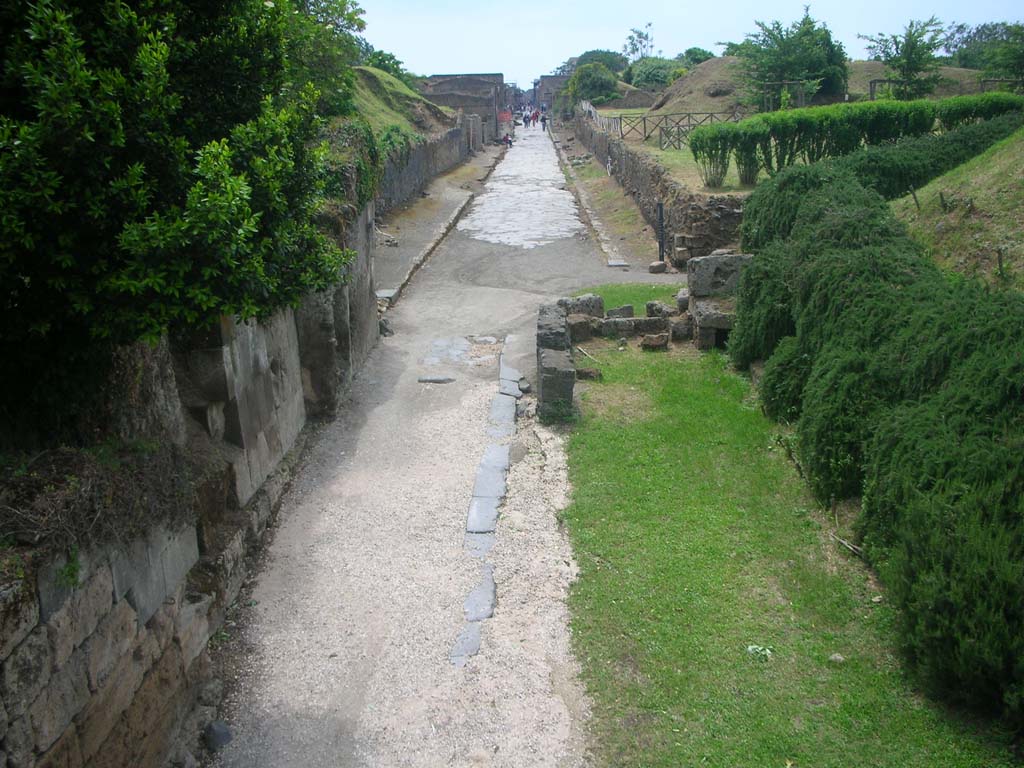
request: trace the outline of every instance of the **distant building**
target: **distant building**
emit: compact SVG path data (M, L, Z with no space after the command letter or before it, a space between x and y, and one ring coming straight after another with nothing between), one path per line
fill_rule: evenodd
M432 75L422 80L419 85L421 93L428 99L436 104L462 110L466 114L480 115L483 126L483 141L488 144L512 128L499 125L500 115L511 102L504 81L504 75L496 72L487 74L458 74Z
M539 106L544 105L549 109L553 107L556 95L564 88L571 76L569 75L542 75L535 83L535 88L534 103Z

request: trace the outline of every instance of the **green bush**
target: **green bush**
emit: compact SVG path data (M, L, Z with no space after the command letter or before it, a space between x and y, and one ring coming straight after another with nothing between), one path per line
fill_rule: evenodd
M79 2L14 3L21 10L0 22L0 50L4 51L0 106L0 279L0 353L6 363L0 367L0 432L17 422L55 439L74 412L112 345L158 336L167 329L209 325L223 314L264 315L337 278L343 258L340 250L313 226L326 185L324 149L318 141L320 95L311 87L290 81L288 30L292 14L284 5L242 0L205 7L173 0L159 5Z
M759 148L768 135L769 131L767 124L763 121L755 118L733 124L732 133L732 150L736 162L740 183L744 185L754 185L757 181L761 165L759 155Z
M605 65L599 62L595 62L577 68L567 83L566 90L574 103L583 100L588 100L592 101L617 96L617 78Z
M822 501L863 494L863 511L858 528L867 557L879 570L900 613L901 642L910 665L934 693L1003 715L1014 729L1024 728L1024 453L1024 297L945 277L891 215L878 191L861 186L861 178L891 194L910 175L922 180L977 152L1021 124L1019 113L964 126L947 134L902 140L892 146L867 148L842 159L786 169L754 190L745 211L743 239L757 253L742 275L730 352L737 366L767 356L761 390L765 411L774 418L796 424L798 454L811 488Z
M689 145L692 153L697 163L702 180L707 187L721 187L728 172L730 155L732 144L731 125L723 124L727 129L723 131L703 131L699 129L692 131L689 137Z
M953 130L967 123L979 120L987 120L1009 112L1024 111L1024 96L1003 92L993 92L979 95L952 97L938 103L936 116L943 130Z

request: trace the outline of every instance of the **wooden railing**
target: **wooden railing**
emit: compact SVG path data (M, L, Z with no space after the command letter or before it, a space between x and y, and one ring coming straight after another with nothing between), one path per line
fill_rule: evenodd
M625 115L614 117L603 115L588 101L581 101L577 107L578 111L585 114L600 130L623 139L645 141L659 132L662 149L670 148L681 149L688 134L693 128L718 122L734 122L742 119L743 115L739 110L717 113L699 113L695 112L654 115Z

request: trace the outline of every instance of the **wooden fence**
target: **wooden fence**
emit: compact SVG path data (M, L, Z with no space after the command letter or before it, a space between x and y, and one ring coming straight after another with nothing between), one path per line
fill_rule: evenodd
M577 108L583 113L602 131L626 140L645 141L660 132L662 150L670 146L680 150L686 136L693 128L718 122L736 122L744 117L740 111L716 113L677 113L658 115L626 115L611 117L603 115L588 101L582 101Z

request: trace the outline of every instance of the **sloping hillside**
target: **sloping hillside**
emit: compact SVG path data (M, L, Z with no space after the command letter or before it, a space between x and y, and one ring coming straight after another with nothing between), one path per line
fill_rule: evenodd
M665 113L692 112L731 112L740 105L741 93L737 71L737 65L739 60L733 56L712 58L691 69L688 73L671 84L661 95L651 108L650 112Z
M978 91L978 82L983 73L975 70L951 67L941 67L939 73L943 78L932 97L941 98L958 95L962 93L974 93ZM883 62L876 61L850 61L849 65L848 92L852 95L867 96L870 91L870 80L875 79L885 79L887 70Z
M356 88L354 100L359 114L367 120L375 133L379 134L391 126L396 126L408 134L435 135L454 127L455 119L451 112L430 102L389 73L370 67L356 67Z
M690 70L687 74L670 85L661 95L651 108L650 112L665 113L690 112L728 112L741 105L743 95L738 70L739 59L735 57L718 57L706 61ZM937 98L977 92L980 71L950 67L941 67L940 72L944 80L933 95ZM872 79L881 79L885 77L885 64L875 61L850 61L848 91L852 97L866 98L869 92L869 84Z
M944 267L969 276L977 276L991 283L1009 284L1024 289L1024 129L970 161L932 182L917 192L919 212L911 196L892 202L893 211L907 224L913 235L926 245L937 262ZM1001 251L1005 276L1001 278L997 275Z

